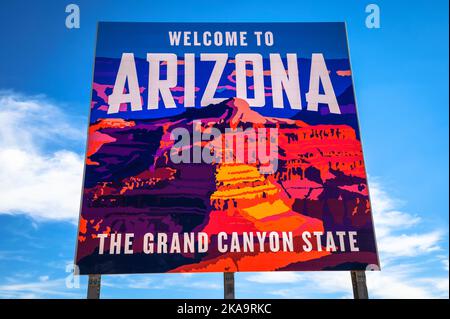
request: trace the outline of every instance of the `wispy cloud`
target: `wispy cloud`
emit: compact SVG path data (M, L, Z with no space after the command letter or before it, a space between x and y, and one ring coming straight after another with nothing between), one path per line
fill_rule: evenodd
M3 182L0 186L0 213L7 214L26 214L36 220L66 220L73 221L77 219L80 196L83 164L82 156L66 148L65 144L75 141L80 141L84 134L72 119L68 119L56 105L42 96L34 97L25 96L9 92L0 92L0 163L0 178Z
M1 251L0 252L0 261L6 261L25 262L29 262L31 261L30 258L26 257L26 252L21 250L13 250L7 251L3 250Z
M179 291L186 291L191 289L212 290L219 290L223 288L222 283L218 280L211 280L211 276L216 277L221 277L213 274L175 274L138 274L134 275L116 275L108 277L102 280L102 285L115 289L131 289L158 290Z
M0 298L20 299L41 298L81 298L83 291L74 289L71 290L66 287L64 278L55 279L51 279L47 276L42 276L34 281L23 283L15 283L13 282L0 285Z
M441 262L444 267L444 268L448 273L449 269L449 256L447 255L448 256L443 255L439 255L438 258Z
M377 180L370 184L370 190L378 247L381 258L381 263L385 266L403 257L411 257L425 255L443 250L441 246L446 232L445 228L439 228L424 230L423 226L424 222L420 216L398 210L404 204L390 195Z
M269 284L276 283L274 284L291 283L301 282L303 278L301 274L296 272L262 272L246 276L246 280L257 283L265 284Z

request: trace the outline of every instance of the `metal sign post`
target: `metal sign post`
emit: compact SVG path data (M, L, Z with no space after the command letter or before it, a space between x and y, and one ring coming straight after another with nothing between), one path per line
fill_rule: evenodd
M224 272L224 299L235 299L235 295L234 278L234 272Z
M368 299L368 291L366 283L366 278L365 271L351 271L351 275L353 290L354 299Z
M101 279L101 275L89 275L88 280L88 286L87 295L87 299L99 299L100 297Z

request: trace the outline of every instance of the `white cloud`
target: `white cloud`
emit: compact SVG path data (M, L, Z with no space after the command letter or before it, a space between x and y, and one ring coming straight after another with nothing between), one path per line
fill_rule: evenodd
M426 266L422 266L414 263L410 264L403 264L400 263L390 266L380 272L367 272L367 282L369 293L373 298L412 299L435 298L448 298L449 291L448 288L448 274L436 276Z
M436 251L441 249L438 244L442 237L442 231L433 231L421 234L411 234L391 235L383 236L377 241L380 248L380 252L389 257L416 256L425 253Z
M246 280L257 283L264 283L269 284L274 283L278 284L279 283L290 283L302 281L302 277L300 273L292 272L260 272L246 276Z
M65 144L76 141L81 141L84 134L72 121L66 118L58 107L43 97L29 97L7 92L0 92L0 164L0 179L3 181L0 186L0 213L7 214L26 214L37 220L67 220L73 222L77 220L80 198L83 164L82 156L65 148Z
M442 263L444 268L448 273L449 269L449 257L444 255L440 255L441 256L438 256L439 259Z
M266 291L267 297L296 298L304 299L311 298L336 298L336 296L343 298L352 298L352 292L350 275L349 271L339 272L286 272L265 272L250 274L239 274L239 277L251 283L251 285L241 284L237 292L242 291L245 295L250 297L255 290L262 291Z
M151 289L152 286L155 286L154 280L152 278L148 277L144 277L142 278L137 279L133 278L130 278L128 286L129 288L138 289Z
M20 299L43 298L81 298L83 291L75 289L70 290L66 287L64 278L51 280L50 279L42 280L40 277L38 281L25 283L9 283L0 285L0 298Z
M102 286L108 287L111 289L109 293L114 290L132 289L149 291L152 290L158 290L158 295L162 298L172 298L175 293L187 294L189 297L189 291L193 290L210 291L216 292L224 288L221 281L221 274L196 274L174 273L172 274L143 274L106 276L102 277ZM142 292L142 298L146 297L145 292ZM121 296L122 298L126 298L128 296Z
M440 245L444 235L444 231L440 229L434 229L427 231L418 231L423 222L419 216L397 210L402 203L389 195L377 181L370 184L370 193L378 248L382 265L388 265L392 259L397 259L401 257L411 257L429 253L441 250Z

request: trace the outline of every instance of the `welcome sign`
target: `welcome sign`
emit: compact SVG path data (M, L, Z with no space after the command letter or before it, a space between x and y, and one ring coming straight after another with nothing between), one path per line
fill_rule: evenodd
M76 263L81 274L266 271L295 270L363 270L378 262L371 210L356 110L344 23L99 23L98 30L82 201L77 241Z

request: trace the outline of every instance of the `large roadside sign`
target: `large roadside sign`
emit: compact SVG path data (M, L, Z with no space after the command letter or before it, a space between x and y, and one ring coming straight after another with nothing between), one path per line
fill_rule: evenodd
M345 23L114 23L103 22L98 26L83 189L77 241L76 262L81 274L329 270L365 270L370 264L373 268L379 265L350 65Z

